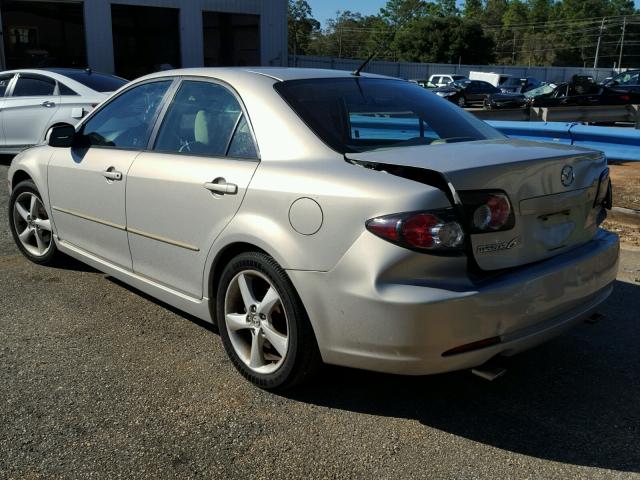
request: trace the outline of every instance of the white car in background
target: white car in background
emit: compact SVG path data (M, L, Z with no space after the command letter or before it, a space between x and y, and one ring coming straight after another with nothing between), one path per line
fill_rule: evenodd
M119 77L80 69L29 69L0 72L0 153L15 153L28 147L43 142L50 127L61 124L77 124L84 116L113 92L129 82Z
M463 80L467 78L463 75L449 74L435 74L430 76L428 83L431 88L437 88L447 86L451 83L458 80Z

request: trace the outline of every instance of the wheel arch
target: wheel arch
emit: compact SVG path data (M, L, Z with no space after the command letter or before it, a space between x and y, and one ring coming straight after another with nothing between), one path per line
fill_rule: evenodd
M210 312L215 322L215 300L221 274L227 264L236 256L248 252L259 252L273 257L270 253L252 243L238 241L229 244L223 247L216 255L212 263L207 276L208 294L210 301Z
M23 181L28 180L34 181L32 177L26 170L19 168L13 174L11 178L11 186L13 190L17 184Z
M229 243L224 246L217 252L205 277L207 284L205 291L208 293L209 301L209 311L213 323L217 323L216 316L216 297L220 279L222 272L228 263L236 256L248 252L258 252L269 256L280 265L283 266L278 257L270 252L268 246L266 249L256 244L259 242L253 242L245 240L237 240ZM317 338L313 322L308 314L307 308L302 299L293 280L283 267L285 274L291 283L295 293L298 297L306 314L309 319L311 328L315 338Z

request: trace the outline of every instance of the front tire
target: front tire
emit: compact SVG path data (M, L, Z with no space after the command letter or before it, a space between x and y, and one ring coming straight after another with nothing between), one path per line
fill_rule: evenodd
M244 377L261 388L269 390L283 390L300 384L315 372L321 364L320 356L314 334L304 308L290 280L282 268L267 254L256 252L246 252L232 259L223 271L216 298L216 315L222 342L233 364Z
M465 107L467 103L465 98L464 96L460 96L457 101L457 103L459 107L463 108Z
M51 222L41 197L34 182L30 180L26 180L17 184L13 190L9 202L9 217L10 229L15 242L22 254L32 262L43 265L48 265L57 260L60 255L54 242Z

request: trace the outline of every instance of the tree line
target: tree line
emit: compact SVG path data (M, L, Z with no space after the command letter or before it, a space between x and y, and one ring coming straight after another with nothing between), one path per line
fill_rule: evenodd
M314 55L344 58L364 58L375 52L378 59L413 62L478 64L579 66L593 67L597 60L597 67L636 67L640 65L640 10L635 8L633 0L466 0L460 7L455 0L389 0L377 15L365 15L348 10L340 11L322 27L306 0L289 0L289 55Z

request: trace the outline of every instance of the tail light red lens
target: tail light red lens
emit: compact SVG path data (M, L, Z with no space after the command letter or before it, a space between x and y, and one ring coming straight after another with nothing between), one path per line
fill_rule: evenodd
M498 230L505 226L511 214L511 207L508 198L503 194L490 194L485 203L477 207L473 215L473 224L475 228L483 231Z
M366 225L368 230L380 237L395 242L399 240L399 230L398 228L400 220L390 216L388 217L380 217L369 220Z
M433 248L436 242L433 231L441 221L439 218L432 214L422 213L410 217L401 223L401 230L404 240L412 246L418 248Z
M382 238L396 244L412 249L428 251L450 251L461 250L464 244L465 237L463 229L450 208L436 211L404 213L390 215L374 218L366 222L366 227L369 231Z

